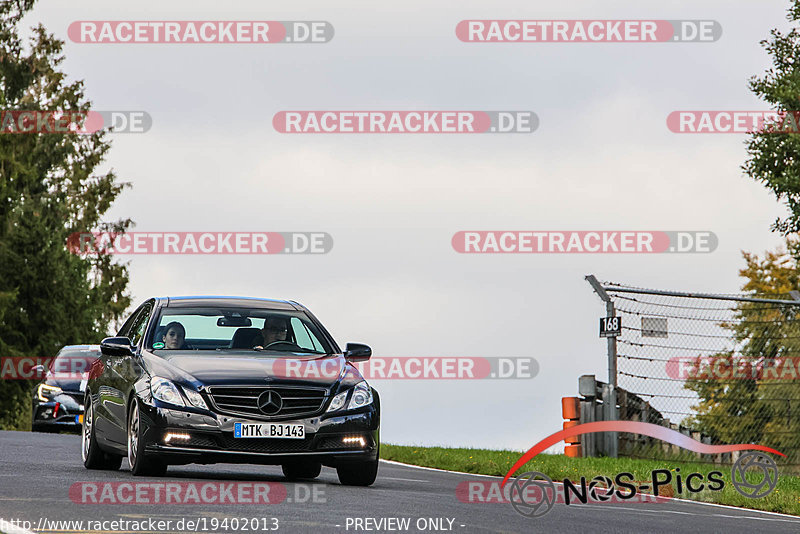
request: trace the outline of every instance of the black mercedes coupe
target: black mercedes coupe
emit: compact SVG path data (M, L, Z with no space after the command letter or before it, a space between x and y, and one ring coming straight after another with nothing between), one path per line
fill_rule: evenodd
M240 297L197 296L150 298L129 317L115 337L105 338L100 345L101 355L91 366L87 379L82 435L82 460L88 469L117 469L126 455L134 475L163 475L170 464L251 463L280 465L288 479L312 479L319 475L322 465L336 468L341 484L367 486L375 481L378 469L380 408L379 394L366 382L353 363L370 359L371 349L366 345L348 344L344 352L310 311L296 302Z

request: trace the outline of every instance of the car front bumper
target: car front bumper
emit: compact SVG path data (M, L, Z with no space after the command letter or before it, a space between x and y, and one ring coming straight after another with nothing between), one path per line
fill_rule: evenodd
M349 412L333 416L318 416L299 419L275 421L280 423L303 424L305 428L305 439L249 438L233 438L234 423L265 423L263 421L204 412L184 411L142 404L141 420L145 428L145 454L159 457L171 464L200 463L241 463L280 464L293 461L316 461L332 467L345 463L373 460L378 456L379 432L379 419L377 407L371 406L356 412ZM167 439L167 434L178 434L189 435L188 439ZM362 437L363 441L343 442L347 438Z
M55 400L47 402L43 402L34 396L32 404L32 425L34 430L51 430L56 431L60 430L77 431L81 428L82 421L81 417L84 413L83 406L79 404L66 395L58 395Z

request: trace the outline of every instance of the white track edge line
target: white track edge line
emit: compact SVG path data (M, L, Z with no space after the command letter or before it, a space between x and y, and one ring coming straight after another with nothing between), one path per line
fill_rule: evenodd
M741 511L745 511L791 518L800 521L800 517L793 515L780 513L740 507L715 503L670 497L663 497L673 501L719 507ZM454 471L414 465L382 459L380 461L390 464L426 470L443 472L455 474L492 478L504 478L500 476L479 474ZM563 485L563 483L554 481L555 484Z

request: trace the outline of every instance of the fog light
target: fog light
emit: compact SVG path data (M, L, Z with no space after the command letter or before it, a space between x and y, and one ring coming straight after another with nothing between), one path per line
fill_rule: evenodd
M357 444L362 448L366 446L366 443L363 437L357 436L359 437L344 437L342 441L346 444Z
M164 440L165 443L170 443L171 440L186 440L190 439L190 435L185 433L167 433Z

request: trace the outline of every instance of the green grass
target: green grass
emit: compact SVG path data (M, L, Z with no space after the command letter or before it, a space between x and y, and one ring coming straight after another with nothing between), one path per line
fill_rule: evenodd
M725 487L720 491L705 490L694 494L687 492L685 488L682 494L675 493L675 497L795 515L800 515L800 477L780 473L776 489L767 496L759 499L750 499L739 494L731 483L731 466L683 462L670 462L622 458L571 458L561 455L540 454L517 472L538 471L547 475L555 481L560 481L566 478L576 481L583 475L588 480L599 475L614 477L619 472L631 472L637 481L651 480L651 470L680 468L683 477L692 472L698 472L707 476L710 471L722 471ZM468 473L504 476L511 467L523 453L519 451L407 446L381 444L381 458L415 465ZM673 473L673 488L675 488L675 473Z

